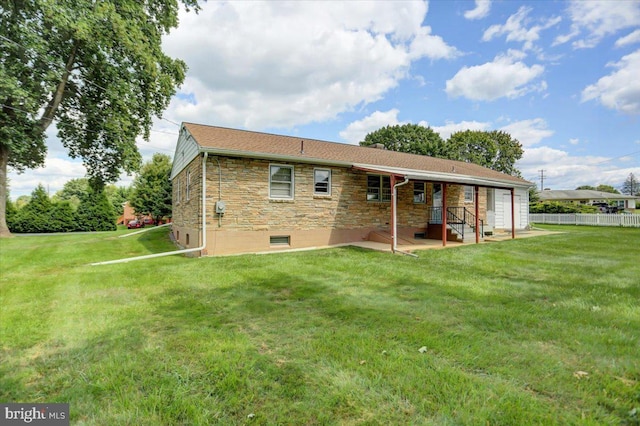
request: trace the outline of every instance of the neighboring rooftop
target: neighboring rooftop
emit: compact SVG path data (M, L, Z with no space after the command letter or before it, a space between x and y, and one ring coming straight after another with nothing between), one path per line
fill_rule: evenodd
M183 123L183 128L192 136L200 151L228 155L234 155L257 158L271 158L284 157L292 161L333 163L337 165L362 167L367 166L384 168L388 171L396 171L417 176L412 171L462 177L468 176L485 180L488 185L493 182L525 187L534 185L531 182L471 163L397 152L376 148L288 136L189 123Z
M628 195L611 193L607 192L592 190L545 190L538 193L541 200L546 201L584 200L586 201L593 200L613 200L636 199L637 197Z

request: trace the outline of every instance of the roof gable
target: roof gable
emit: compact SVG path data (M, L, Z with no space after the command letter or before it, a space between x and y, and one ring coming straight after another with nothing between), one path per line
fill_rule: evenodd
M529 187L533 184L523 179L492 170L475 164L420 155L404 153L341 143L226 128L189 123L183 123L183 131L178 142L180 146L183 132L191 136L198 146L200 152L208 152L221 155L233 155L256 158L280 159L290 161L325 164L333 164L348 167L353 165L392 168L434 173L441 177L471 177L494 181L500 186L518 186ZM184 141L191 139L185 136ZM176 153L180 152L178 146Z

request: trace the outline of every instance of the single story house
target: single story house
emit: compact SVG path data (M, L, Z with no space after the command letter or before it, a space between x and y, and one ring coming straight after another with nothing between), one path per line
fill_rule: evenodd
M438 238L445 245L448 240L472 237L477 242L487 233L501 230L514 231L528 226L528 189L534 185L525 180L469 163L346 144L183 122L177 143L171 176L173 187L173 235L178 244L187 248L200 248L201 255L221 255L328 246L366 240L388 242L395 251L401 244L415 244L417 238Z
M628 195L611 193L607 192L592 190L546 190L539 192L540 201L549 201L592 205L601 203L605 203L611 206L619 209L632 210L636 208L636 201L637 197Z

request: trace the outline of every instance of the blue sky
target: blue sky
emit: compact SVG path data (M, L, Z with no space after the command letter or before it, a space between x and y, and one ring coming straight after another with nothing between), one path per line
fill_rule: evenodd
M610 184L618 188L630 172L640 177L640 1L625 0L533 1L424 1L204 2L200 14L181 13L180 27L164 39L164 51L185 61L189 67L186 80L162 118L155 121L150 141L137 143L146 160L155 152L173 154L179 128L175 123L185 121L357 144L368 133L386 125L414 123L432 127L445 139L453 132L467 129L507 131L524 145L525 154L517 164L524 178L540 185L540 170L544 170L544 186L554 189L572 189L580 185ZM12 198L29 193L41 182L54 194L67 180L84 175L83 164L68 158L51 128L46 167L20 174L10 173ZM130 184L132 176L123 176L120 185Z

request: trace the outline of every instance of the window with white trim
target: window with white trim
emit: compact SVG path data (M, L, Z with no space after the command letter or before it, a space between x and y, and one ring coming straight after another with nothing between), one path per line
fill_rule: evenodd
M391 202L391 185L389 176L381 175L367 175L367 201L380 202Z
M464 201L469 203L474 202L474 199L475 187L466 185L465 187L464 185Z
M314 169L314 195L331 195L331 169Z
M294 167L285 165L270 165L269 197L273 199L294 199Z
M414 182L413 202L416 204L422 204L426 203L426 183L424 182Z

